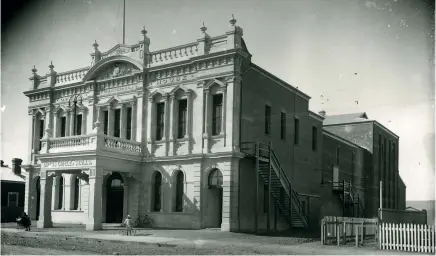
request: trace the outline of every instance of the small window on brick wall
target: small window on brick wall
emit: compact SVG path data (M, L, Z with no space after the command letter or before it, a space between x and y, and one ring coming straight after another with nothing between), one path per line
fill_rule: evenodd
M265 134L269 135L270 133L271 135L271 107L267 105L265 107Z
M282 140L285 140L286 138L286 113L282 112L281 113L281 131L280 136Z

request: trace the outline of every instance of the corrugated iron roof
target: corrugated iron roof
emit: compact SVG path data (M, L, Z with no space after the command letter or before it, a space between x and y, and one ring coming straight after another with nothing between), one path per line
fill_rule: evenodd
M25 183L25 176L21 175L18 175L13 172L12 168L3 166L1 167L1 181L10 182L16 182Z
M343 123L350 123L362 121L370 121L367 116L365 112L361 112L359 113L353 113L337 115L329 115L325 116L325 118L322 125L342 124Z

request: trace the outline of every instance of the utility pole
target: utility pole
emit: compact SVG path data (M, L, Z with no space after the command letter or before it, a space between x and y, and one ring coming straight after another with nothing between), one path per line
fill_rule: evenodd
M123 32L122 43L125 44L125 12L126 4L126 0L123 0L124 4L123 2Z

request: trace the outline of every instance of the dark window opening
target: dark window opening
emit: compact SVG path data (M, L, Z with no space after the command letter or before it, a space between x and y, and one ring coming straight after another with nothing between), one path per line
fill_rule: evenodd
M76 131L75 135L81 135L82 133L82 116L83 118L82 114L80 114L76 116Z
M269 135L271 132L271 107L269 106L265 106L265 134Z
M317 127L313 126L312 129L312 150L316 151L317 149L317 140L318 134Z
M187 113L187 100L185 99L183 100L179 100L178 111L178 138L184 138L184 137L186 134Z
M298 145L299 143L299 119L297 118L295 118L294 137L294 141L295 145Z
M179 171L177 175L176 195L176 212L182 212L183 210L183 206L184 184L184 177L183 172Z
M109 123L108 125L109 119L109 112L107 111L103 111L104 121L103 126L104 130L104 134L107 135L108 135L108 129Z
M39 125L40 123L39 132L39 139L41 139L43 138L44 134L44 120L41 119ZM39 140L39 150L40 150L42 146L42 142Z
M79 200L79 194L80 188L79 183L80 185L80 179L76 176L74 180L74 201L73 210L78 210Z
M63 203L63 199L64 185L63 178L61 175L58 179L58 187L59 185L58 190L59 188L58 193L58 202L57 209L62 209Z
M61 118L60 137L65 137L66 135L66 116L62 116Z
M282 140L285 140L286 138L286 113L282 112L281 113L281 131L280 136Z
M126 138L127 140L131 140L132 138L132 107L129 107L125 110L127 110L127 116L126 133Z
M223 95L221 94L215 94L217 95L213 95L212 104L213 102L212 121L212 135L218 135L220 134L222 129L221 125L222 121L222 117L223 99Z
M165 108L165 103L157 103L156 106L156 139L157 141L162 140L164 133L164 126Z
M121 133L120 128L121 130L121 109L115 109L114 112L114 132L113 136L119 138Z
M161 193L162 177L161 173L157 172L155 175L154 182L154 201L153 210L156 211L160 211L161 209Z

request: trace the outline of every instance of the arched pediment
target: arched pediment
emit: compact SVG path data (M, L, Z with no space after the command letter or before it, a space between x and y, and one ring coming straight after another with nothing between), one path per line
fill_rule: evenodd
M57 114L61 111L66 112L68 111L68 107L64 105L58 105L58 107L57 105L53 111L56 115Z
M185 87L186 86L181 85L177 85L176 87L171 90L169 94L171 95L175 95L178 91L182 91L184 94L188 94L194 92L190 89Z
M87 73L83 78L83 82L90 80L97 80L108 79L131 74L136 71L138 72L142 72L144 67L141 63L135 60L125 56L112 56L104 59L95 64Z

